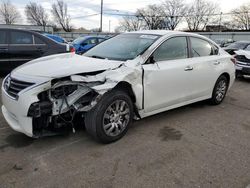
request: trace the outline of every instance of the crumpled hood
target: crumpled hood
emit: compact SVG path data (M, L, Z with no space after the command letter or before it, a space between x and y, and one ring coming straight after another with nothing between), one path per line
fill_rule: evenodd
M242 50L237 50L239 51L235 51L235 54L239 55L243 55L244 56L248 59L250 59L250 51Z
M13 70L12 74L18 74L30 76L36 76L43 77L58 78L66 76L69 76L74 74L87 73L104 70L113 69L118 67L124 62L118 61L113 61L93 58L82 56L72 53L65 53L67 54L62 54L49 56L36 59L29 62Z

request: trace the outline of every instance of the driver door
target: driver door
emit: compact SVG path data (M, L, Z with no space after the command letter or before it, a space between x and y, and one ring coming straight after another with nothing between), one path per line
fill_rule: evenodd
M183 36L174 37L167 40L160 45L150 57L150 61L143 65L144 73L144 108L146 113L172 106L177 105L186 101L190 98L189 93L189 87L193 69L190 65L192 61L192 58L188 58L190 53L189 54L188 46L187 37Z

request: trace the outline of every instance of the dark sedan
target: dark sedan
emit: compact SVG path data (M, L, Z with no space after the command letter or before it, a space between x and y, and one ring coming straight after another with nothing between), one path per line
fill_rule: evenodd
M226 51L230 54L233 55L235 54L235 51L239 50L243 50L250 51L250 41L240 41L233 43L227 47L223 49Z
M17 67L29 61L37 58L54 54L63 53L74 51L74 48L66 44L59 43L44 36L36 32L24 30L14 29L0 29L0 71L4 72L8 72Z

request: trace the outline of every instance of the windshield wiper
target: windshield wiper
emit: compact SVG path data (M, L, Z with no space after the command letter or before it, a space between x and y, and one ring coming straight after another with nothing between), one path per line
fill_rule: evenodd
M99 56L94 55L89 57L100 59L106 59L106 58Z

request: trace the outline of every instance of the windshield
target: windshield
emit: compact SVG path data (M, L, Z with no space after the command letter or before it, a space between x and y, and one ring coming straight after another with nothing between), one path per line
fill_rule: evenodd
M117 60L124 61L131 60L135 58L139 55L141 54L155 42L159 37L158 35L136 34L122 34L103 42L90 50L84 54L85 56L90 57L105 59L113 60Z
M249 43L240 42L236 42L232 44L227 47L227 48L236 49L244 49L248 44Z

